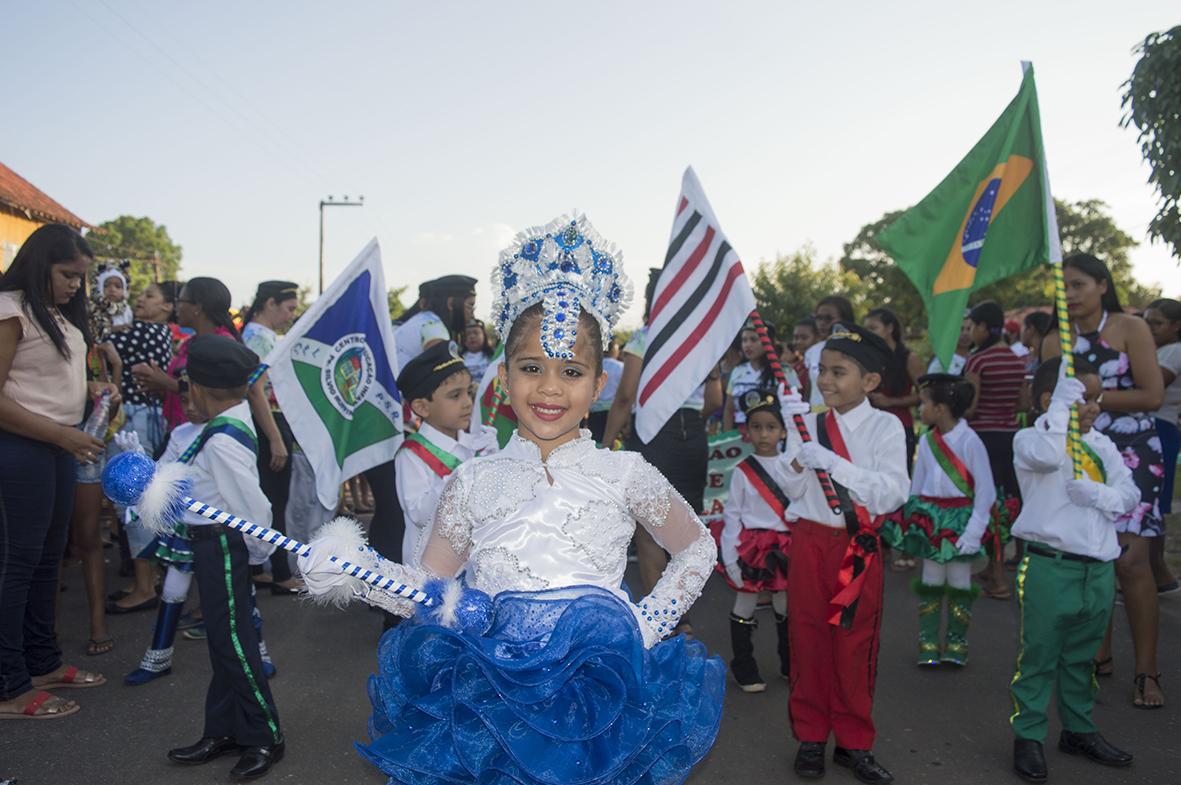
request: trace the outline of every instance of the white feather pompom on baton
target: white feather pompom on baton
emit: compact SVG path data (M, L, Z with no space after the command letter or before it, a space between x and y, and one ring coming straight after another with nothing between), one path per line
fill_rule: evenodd
M406 599L432 610L428 617L431 621L456 629L479 634L487 630L492 618L492 601L486 594L451 581L431 580L423 590L378 573L378 565L399 566L385 561L368 546L357 522L346 518L338 518L321 529L312 545L292 539L275 530L260 526L192 498L185 464L173 463L159 467L142 452L126 452L114 457L104 470L102 482L105 493L112 501L127 506L137 505L142 523L150 530L158 532L167 528L187 510L242 533L275 545L310 561L303 575L310 593L326 603L343 605L358 594L355 581L359 580L391 596ZM335 555L347 552L351 560Z

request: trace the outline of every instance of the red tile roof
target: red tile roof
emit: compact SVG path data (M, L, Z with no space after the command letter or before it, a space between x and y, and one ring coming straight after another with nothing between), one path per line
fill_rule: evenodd
M37 220L63 223L79 229L91 226L58 203L5 165L0 162L0 203L13 209L26 214Z

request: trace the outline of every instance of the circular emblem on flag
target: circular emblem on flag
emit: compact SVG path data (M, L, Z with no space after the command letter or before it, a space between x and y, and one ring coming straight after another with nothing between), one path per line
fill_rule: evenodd
M343 417L350 418L357 407L364 401L376 377L376 362L363 333L354 333L342 337L333 346L322 367L321 380L323 390L327 398Z

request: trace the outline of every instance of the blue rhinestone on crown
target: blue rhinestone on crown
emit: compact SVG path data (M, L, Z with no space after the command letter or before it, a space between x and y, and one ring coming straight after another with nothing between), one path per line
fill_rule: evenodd
M536 227L520 232L510 247L502 251L493 273L496 298L492 309L500 339L505 340L514 321L527 309L542 303L541 344L548 357L570 360L577 338L579 313L584 310L599 322L605 349L621 316L631 300L632 286L622 268L622 254L597 233L585 216L576 213L572 216L563 216L542 227Z

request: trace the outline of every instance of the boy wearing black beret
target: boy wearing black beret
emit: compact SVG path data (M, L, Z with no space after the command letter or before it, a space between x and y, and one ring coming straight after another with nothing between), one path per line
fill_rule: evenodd
M816 384L829 411L813 415L797 393L783 396L781 411L785 421L802 414L814 441L804 444L791 428L787 449L775 465L775 476L790 501L787 516L792 524L792 565L788 575L789 630L791 642L791 677L790 716L793 733L801 744L794 763L797 774L805 778L820 778L825 772L825 746L830 735L835 737L834 763L850 768L861 782L889 783L894 777L875 761L871 750L876 733L871 715L882 606L883 579L878 532L881 518L902 506L909 493L905 435L898 417L872 407L866 396L879 386L889 351L881 337L859 327L834 328L822 352ZM840 515L833 512L817 478L818 469L828 472L840 503Z
M213 676L206 695L203 737L195 744L169 751L169 759L181 764L201 764L228 753L241 754L230 775L247 779L264 775L283 756L284 746L277 713L263 670L256 631L251 621L250 561L263 561L275 547L186 511L183 521L189 527L194 565L205 623ZM192 407L208 420L191 449L196 453L189 460L194 497L265 527L271 524L271 508L260 487L257 466L257 437L245 398L249 380L260 362L256 354L236 341L222 336L204 335L190 339L187 370Z
M398 375L397 385L404 399L421 422L417 432L409 432L395 458L395 470L397 493L406 521L402 552L403 563L416 567L429 536L439 498L447 479L459 464L479 454L486 454L496 450L495 430L472 422L473 405L471 376L454 343L442 342L433 345L408 363Z

